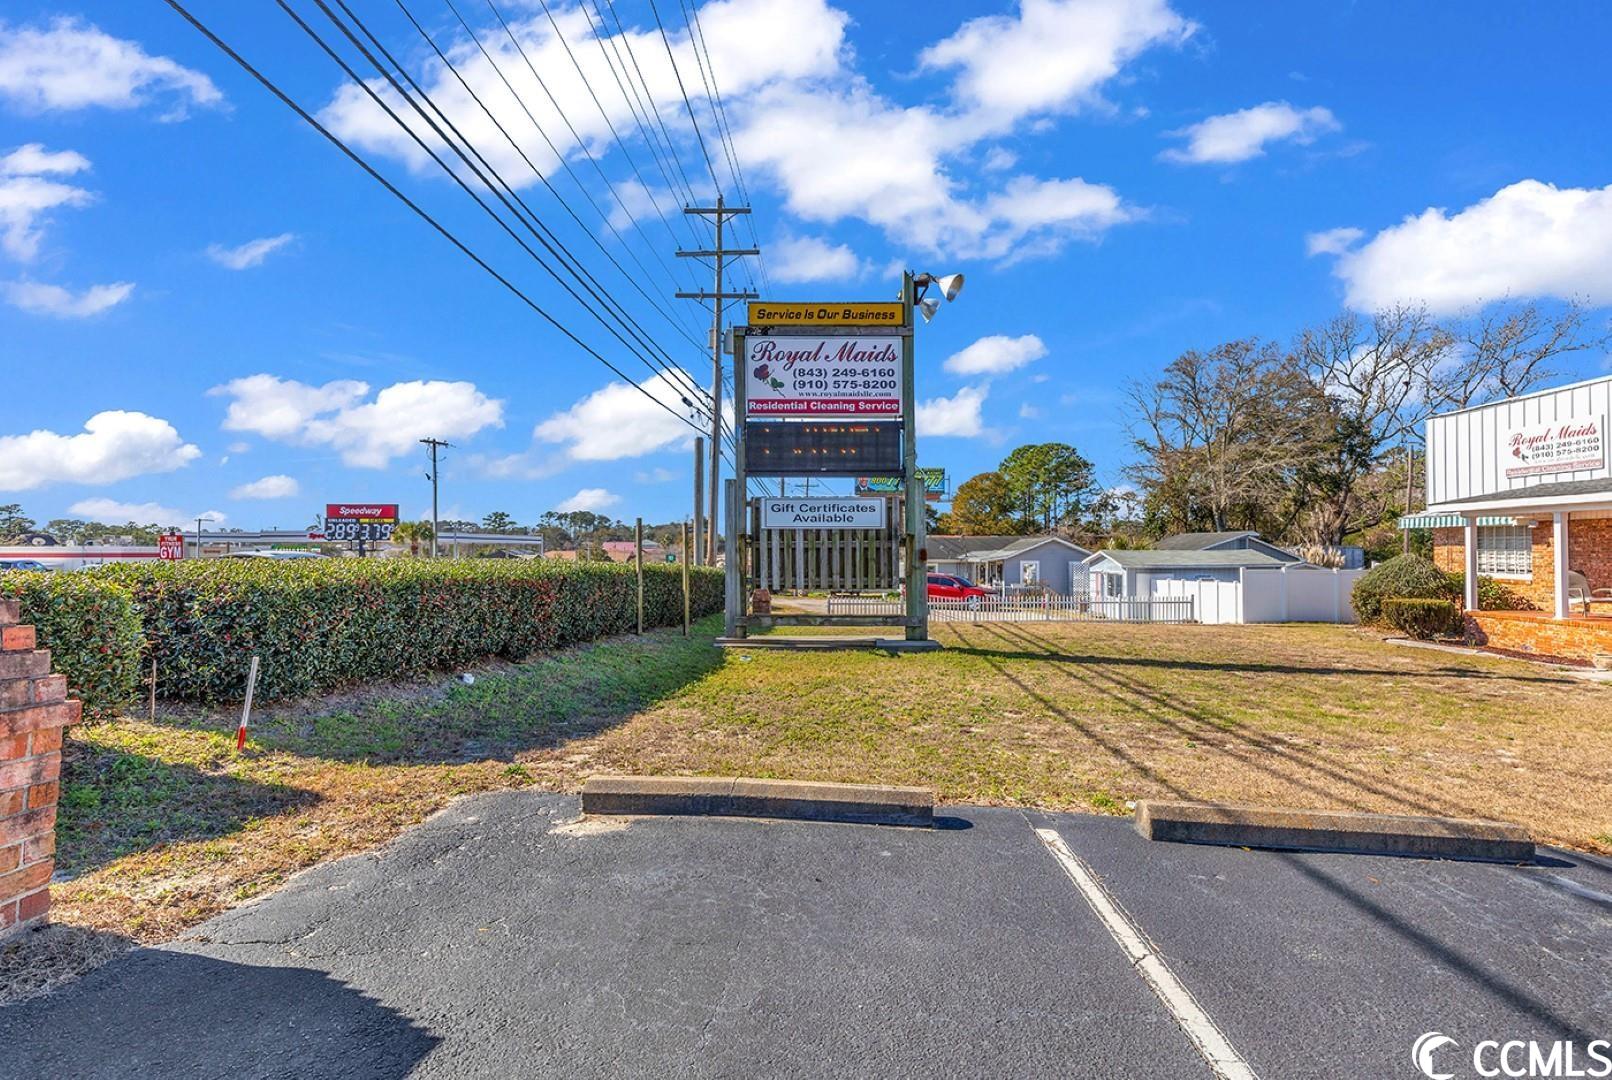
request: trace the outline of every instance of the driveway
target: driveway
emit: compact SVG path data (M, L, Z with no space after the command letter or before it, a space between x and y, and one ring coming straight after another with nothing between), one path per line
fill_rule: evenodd
M1612 869L1604 861L1559 853L1530 868L1149 844L1120 819L952 807L937 830L741 820L665 818L577 825L574 798L506 791L462 800L380 852L318 867L271 896L212 920L173 945L135 951L55 995L0 1011L0 1075L21 1077L998 1076L1163 1077L1412 1077L1411 1044L1431 1030L1456 1040L1437 1061L1458 1072L1479 1039L1612 1039Z

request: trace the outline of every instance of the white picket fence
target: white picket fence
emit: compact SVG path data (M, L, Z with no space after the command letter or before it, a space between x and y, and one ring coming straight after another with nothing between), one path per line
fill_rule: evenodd
M1080 594L1070 596L1048 595L975 597L964 599L931 599L928 604L930 620L937 622L971 623L988 622L1070 622L1109 621L1147 623L1182 623L1194 621L1193 601L1189 598L1151 597L1127 598L1095 598ZM904 610L901 601L880 597L829 597L827 610L830 615L878 615L903 616Z

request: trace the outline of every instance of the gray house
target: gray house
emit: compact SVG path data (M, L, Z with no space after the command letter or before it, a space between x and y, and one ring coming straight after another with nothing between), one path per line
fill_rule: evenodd
M1107 550L1091 555L1083 561L1082 569L1088 577L1088 587L1093 597L1146 597L1156 593L1155 584L1170 580L1239 582L1243 568L1277 568L1300 565L1303 561L1285 551L1280 558L1256 547L1198 551L1165 549L1133 550Z
M1162 539L1153 548L1158 551L1191 551L1198 552L1221 551L1257 551L1281 562L1296 563L1302 561L1300 557L1263 539L1255 530L1199 532L1182 533Z
M930 572L962 576L982 585L996 586L1008 591L1030 588L1042 588L1065 594L1083 589L1086 577L1082 565L1092 552L1063 538L1043 535L1037 536L956 537L944 536L927 538Z

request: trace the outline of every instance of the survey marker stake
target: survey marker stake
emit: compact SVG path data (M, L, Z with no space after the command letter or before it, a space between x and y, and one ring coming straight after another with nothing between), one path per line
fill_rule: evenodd
M259 659L258 655L252 655L250 665L246 693L237 734L237 753L244 749L246 742L250 715L259 668Z

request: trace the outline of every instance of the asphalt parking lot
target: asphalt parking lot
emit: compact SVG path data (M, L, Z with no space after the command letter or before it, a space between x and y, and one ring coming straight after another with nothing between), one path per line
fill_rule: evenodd
M996 1076L1165 1077L1417 1077L1410 1047L1429 1030L1469 1047L1482 1039L1612 1039L1612 865L1592 857L1546 852L1540 866L1520 867L1151 844L1118 819L951 807L936 830L728 819L649 819L577 826L575 798L516 792L466 798L380 852L315 868L275 894L209 922L172 946L134 951L54 995L0 1010L0 1075L22 1077ZM1464 1077L1460 1050L1447 1048L1449 1069Z

